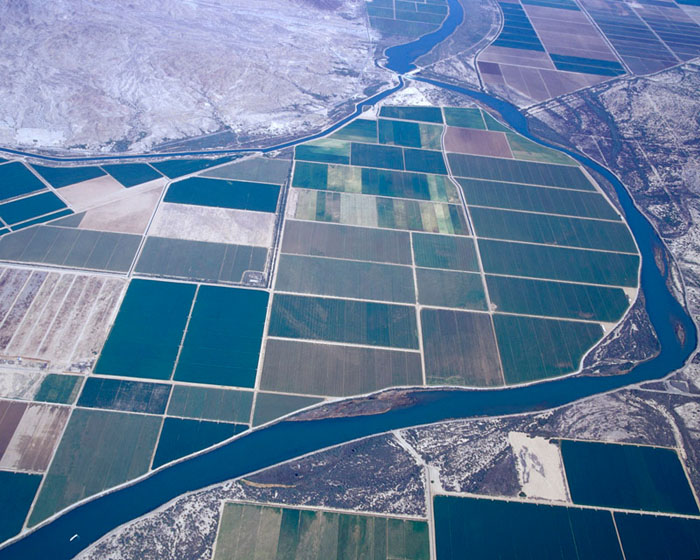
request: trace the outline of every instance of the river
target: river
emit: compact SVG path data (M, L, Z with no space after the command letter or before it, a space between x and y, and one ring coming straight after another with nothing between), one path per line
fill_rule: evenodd
M697 340L695 325L667 287L668 265L661 272L655 264L654 249L667 254L655 230L635 206L628 192L613 174L592 160L572 152L542 142L529 133L525 117L511 104L485 94L430 80L424 81L471 97L498 112L509 125L523 135L541 144L563 151L602 175L613 185L621 204L623 212L642 253L641 284L646 296L646 308L661 345L661 352L653 359L638 365L625 375L604 377L573 377L557 379L523 387L481 390L447 389L443 390L415 389L408 404L382 414L303 421L284 421L250 432L208 452L164 468L129 486L97 498L71 510L1 550L0 559L50 558L57 560L70 558L113 529L153 510L182 494L249 473L311 452L358 438L397 429L447 420L532 412L550 408L647 380L658 379L681 367L695 348ZM413 42L388 52L387 68L404 69L431 45ZM446 22L456 28L464 14L457 0L449 0L451 11ZM433 38L436 44L448 35L437 33ZM679 327L686 333L682 341L675 335ZM79 538L69 541L77 533Z

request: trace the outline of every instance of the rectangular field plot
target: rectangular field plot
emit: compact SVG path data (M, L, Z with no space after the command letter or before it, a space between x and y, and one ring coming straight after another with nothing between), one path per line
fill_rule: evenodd
M171 184L164 198L164 202L207 206L264 212L275 212L279 195L280 186L271 184L192 177Z
M561 450L572 500L578 504L694 515L699 513L697 504L678 456L675 450L645 446L612 444L566 440L561 440Z
M42 479L41 475L0 471L0 501L3 505L2 513L0 513L0 543L14 536L20 532Z
M44 472L49 465L56 445L70 414L70 408L40 404L30 404L20 408L10 401L0 401L0 458L0 468L4 469L37 472Z
M292 160L280 159L275 159L263 157L256 157L256 158L241 160L203 173L202 176L207 177L278 184L280 185L286 182L291 168Z
M397 560L429 560L430 554L428 527L427 522L350 513L340 513L278 506L237 503L224 503L215 547L214 560L241 560L253 558L269 558L286 559L303 558L309 560L350 559Z
M310 220L368 227L376 227L461 235L467 234L468 229L461 207L457 205L414 200L398 199L323 191L315 191L299 190L294 217L301 220Z
M373 120L359 118L349 123L336 131L329 137L341 140L351 140L361 142L373 143L377 142L377 121Z
M441 150L440 139L442 132L442 126L404 121L396 121L381 119L378 122L379 142L383 144L389 144L406 147L423 148L437 150Z
M207 286L200 286L197 295L173 379L190 382L243 387L254 387L269 294L265 291Z
M281 255L275 286L277 291L322 295L404 303L415 303L415 292L412 269L409 267L383 264L294 255Z
M21 290L16 292L16 298L6 300L7 313L0 329L0 351L7 354L45 360L52 369L80 371L89 370L106 337L111 319L120 299L124 285L123 280L98 276L52 273L35 271L26 280ZM14 280L26 276L28 272L7 268L2 281L11 284ZM72 389L66 396L70 396Z
M211 282L240 283L246 271L264 271L267 259L267 249L263 247L155 237L148 237L135 268L135 272L147 275L178 278Z
M52 167L40 165L31 165L50 185L56 188L60 188L99 177L105 175L104 171L98 167L91 166L85 167Z
M499 132L464 128L448 127L445 136L445 151L466 154L493 156L508 158L512 158L511 150L504 134Z
M352 347L285 340L269 339L266 346L264 363L260 386L264 390L326 396L345 396L362 394L394 386L414 386L423 384L420 353L367 348Z
M595 191L595 187L586 177L579 167L564 165L557 165L535 162L521 161L451 153L448 157L452 171L455 176L540 185L566 188L587 191Z
M160 173L146 163L127 163L125 164L103 165L102 168L126 188L131 187L163 177Z
M407 198L440 202L459 203L459 197L453 184L445 177L438 175L433 175L367 168L362 168L361 173L362 193L382 196Z
M443 110L445 117L446 124L450 126L477 129L485 129L486 127L480 111L478 108L457 108L445 107Z
M0 205L0 218L6 223L11 226L31 219L58 211L66 208L65 203L61 200L52 192L46 192L8 202Z
M49 226L36 226L6 235L0 239L0 259L25 263L48 264L76 268L117 272L127 272L137 252L141 237L134 235L73 229Z
M253 426L258 426L314 404L321 402L323 399L318 398L294 395L283 395L272 393L258 392L256 399Z
M447 171L444 160L443 155L441 151L414 149L408 148L404 150L405 168L408 171L446 175Z
M442 114L440 108L434 107L402 106L383 106L380 111L380 117L395 119L419 121L435 123L443 123Z
M46 189L45 185L21 162L11 162L0 166L0 185L2 185L2 190L0 194L0 200L7 200L25 194Z
M627 309L630 303L624 290L617 288L535 280L511 277L493 276L486 277L491 302L497 311L532 315L612 322L618 321Z
M96 373L112 375L158 379L170 379L195 292L195 285L134 279L129 286L111 331L95 368Z
M413 233L412 238L414 257L416 266L464 271L479 272L479 267L474 242L472 238L467 238L437 235L417 234Z
M245 423L249 421L253 397L253 392L201 387L175 384L173 388L167 411L168 416L177 416L196 419L204 419L238 423Z
M150 165L171 179L194 173L200 171L229 162L235 158L229 157L224 157L216 159L174 159L153 163Z
M633 239L625 223L585 219L482 208L471 208L470 213L477 236L482 237L554 245L595 249L636 254L637 250Z
M399 264L411 264L410 234L406 232L385 230L289 220L286 223L282 243L282 253L358 260Z
M421 312L421 319L427 383L434 385L490 386L503 385L503 380L491 318L489 314L423 308Z
M38 391L34 397L34 401L68 404L72 404L75 400L81 387L82 376L72 375L50 374L44 378Z
M416 273L418 288L418 300L420 304L430 306L480 310L487 310L487 305L481 275L477 274L443 270L417 268Z
M519 159L567 165L577 165L575 161L568 156L560 152L540 145L518 134L508 132L507 137L513 157Z
M494 314L493 318L506 384L524 383L566 374L577 370L585 352L595 344L603 335L603 329L599 324Z
M617 512L614 515L616 524L620 537L626 560L647 560L652 558L662 560L675 560L683 558L700 558L700 519L693 519L664 516L646 515Z
M162 420L158 417L117 412L75 409L66 428L32 512L29 523L33 525L45 519L60 510L84 498L137 477L148 470Z
M138 412L154 414L164 414L171 389L170 385L149 383L97 377L92 376L87 379L77 404L82 407L107 409L131 412Z
M469 206L478 206L549 213L554 214L614 220L619 220L620 216L601 194L596 193L541 187L472 179L459 179Z
M376 144L364 144L352 142L351 147L351 156L350 163L354 166L372 167L389 169L404 170L404 165L403 151L402 148Z
M214 422L199 420L172 418L165 418L154 457L152 468L157 468L162 465L207 448L231 437L247 429L247 425Z
M313 339L379 346L418 349L418 344L415 308L409 306L357 301L279 294L273 299L269 330L269 336L305 339Z
M598 284L602 284L627 287L635 287L637 283L639 260L637 255L593 251L480 239L478 243L485 272L490 273Z
M336 139L324 138L295 146L295 160L321 162L330 163L349 164L350 160L350 143L345 141Z
M497 558L520 559L576 558L580 560L623 559L610 512L540 504L445 496L435 496L434 503L437 560L462 560L468 550L470 560L484 560Z

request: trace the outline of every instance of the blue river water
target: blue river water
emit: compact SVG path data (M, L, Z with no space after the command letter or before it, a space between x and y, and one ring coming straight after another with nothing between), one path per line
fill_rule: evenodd
M614 187L627 220L640 248L642 256L641 283L646 295L646 309L659 339L661 350L656 357L635 367L626 375L605 377L578 377L564 378L516 388L479 390L446 389L442 390L414 389L400 406L382 414L300 421L282 421L251 432L211 451L162 469L132 485L95 499L71 510L0 551L0 559L70 558L114 528L149 512L182 494L249 473L323 448L385 431L446 420L531 412L563 405L580 399L644 381L661 378L683 365L697 344L696 329L689 316L667 287L668 261L661 271L655 264L654 252L665 256L666 252L656 232L635 206L626 190L613 174L592 160L555 146L604 176ZM523 135L546 146L529 133L526 119L513 105L485 94L434 81L425 81L471 97L499 113L508 124ZM404 69L431 45L423 44L388 53L387 68ZM463 14L457 0L449 0L451 13L462 18ZM432 38L435 44L446 37L438 35ZM391 92L384 92L370 101L374 102ZM71 536L80 535L71 542Z

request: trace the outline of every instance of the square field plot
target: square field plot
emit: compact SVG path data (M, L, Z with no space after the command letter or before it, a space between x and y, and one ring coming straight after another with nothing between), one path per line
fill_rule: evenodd
M195 293L195 285L134 279L131 283L125 296L114 324L95 368L95 372L103 374L158 379L167 379L171 377L187 320Z
M578 504L694 515L700 512L677 454L674 450L655 447L562 440L561 449L572 500Z
M479 274L442 270L418 268L416 274L418 289L418 301L423 305L441 307L481 310L487 310L486 299L481 277Z
M82 376L72 375L48 374L44 379L37 393L34 397L36 401L66 404L72 404L76 399L82 383Z
M286 340L270 339L267 343L261 381L261 389L272 391L327 396L345 396L363 394L394 386L414 386L423 384L420 353L370 348L364 348Z
M269 295L265 291L207 286L201 286L198 290L187 331L173 379L187 382L254 388Z
M252 558L302 558L310 560L349 559L370 558L374 560L430 560L428 528L427 522L350 513L340 513L278 506L237 503L225 503L222 513L215 548L214 560L240 560Z
M417 325L414 307L371 302L279 294L273 299L269 329L269 336L302 339L311 339L379 346L413 349L418 349Z
M514 559L534 559L575 558L580 560L623 559L610 512L530 503L510 502L487 499L462 498L447 496L435 496L434 501L435 531L437 560L462 560L467 550L469 560Z
M0 501L3 505L2 513L0 513L0 543L14 536L20 532L42 478L38 475L0 471Z
M34 525L66 507L84 498L137 477L148 470L162 421L161 417L103 411L76 409L72 415L38 497L30 519L30 525Z
M488 314L424 308L421 312L421 324L425 357L426 379L430 385L491 386L502 385L503 381L491 318Z
M479 272L476 250L473 239L453 236L420 234L414 233L412 237L413 252L416 266L422 267L475 272Z
M513 384L529 382L566 374L577 370L584 355L603 335L602 327L596 323L591 323L495 314L493 318L506 384Z

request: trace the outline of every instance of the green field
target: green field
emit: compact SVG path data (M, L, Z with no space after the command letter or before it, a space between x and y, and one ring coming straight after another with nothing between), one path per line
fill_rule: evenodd
M443 176L431 174L414 173L368 168L361 168L362 193L382 196L408 198L441 202L458 203L459 199L454 185Z
M134 271L150 276L178 278L185 280L211 282L240 283L245 272L249 270L261 272L265 270L268 249L261 247L156 237L147 237Z
M577 165L577 163L567 155L555 150L540 145L518 134L508 132L507 137L514 158L519 159L566 165Z
M503 384L503 377L498 359L498 351L494 337L491 316L485 313L472 313L459 311L431 309L423 308L421 312L421 319L427 383L435 385L494 386Z
M623 560L611 514L603 511L529 503L511 502L488 499L463 498L448 496L435 496L434 501L435 532L437 560L483 560L502 559L506 560L565 559L589 560L614 559Z
M409 171L446 175L447 169L444 162L442 151L415 149L404 149L405 169Z
M305 339L312 339L401 348L418 349L417 327L415 309L410 306L326 298L278 294L273 299L269 328L269 336Z
M275 286L276 291L344 297L403 303L415 303L415 292L412 269L410 267L375 263L294 255L281 255ZM369 285L372 289L368 290Z
M42 479L41 475L11 472L7 471L0 471L0 501L3 505L0 515L0 543L14 536L20 532Z
M215 546L214 560L246 560L251 558L286 560L302 558L309 560L351 559L396 560L430 560L428 526L426 522L350 513L340 513L263 505L236 503L229 502L224 505Z
M491 303L496 305L496 309L503 312L608 322L618 322L631 303L623 289L616 288L509 277L487 275L486 277Z
M202 176L209 177L266 183L281 184L287 180L292 164L291 160L285 159L276 159L265 157L256 157L235 162L203 173Z
M266 291L200 285L174 374L174 380L240 387L254 387L269 295Z
M493 318L506 384L514 384L535 381L572 372L578 368L583 355L604 335L600 324L495 314Z
M90 376L86 381L77 404L82 407L107 409L131 412L137 412L153 414L164 414L172 386L167 384L142 382L136 381Z
M245 423L249 422L253 396L252 392L182 385L174 385L167 410L167 415L198 419L204 419L238 423Z
M468 204L478 206L549 213L556 214L614 220L619 220L620 216L605 198L599 193L525 185L473 179L459 179Z
M417 234L413 233L412 238L413 249L416 266L431 268L478 272L479 268L473 239L453 236Z
M305 161L332 163L348 164L350 160L350 143L342 140L326 138L295 146L295 159Z
M490 273L577 282L629 287L636 287L638 280L639 257L635 255L527 244L483 239L479 239L480 252L485 272Z
M119 310L117 317L95 367L95 372L102 374L158 379L170 379L173 369L195 292L195 286L191 284L174 283L135 279L130 284Z
M559 187L587 191L595 191L595 187L578 167L498 158L450 153L448 157L453 174L458 177L466 177L548 186Z
M332 134L330 137L341 140L348 140L373 143L377 142L377 121L373 120L359 118L352 121Z
M403 170L404 166L403 150L397 147L375 144L365 144L353 142L351 145L351 155L350 162L352 166L373 167L388 169Z
M301 190L298 195L294 217L301 220L311 220L357 226L407 230L460 235L465 235L468 230L462 209L458 205L423 201L380 197L337 192Z
M416 273L418 288L418 300L421 305L479 310L487 310L487 305L481 275L472 273L467 273L445 270L417 268Z
M34 525L62 509L84 498L137 477L148 471L162 419L155 416L93 410L75 409L72 414L31 514L29 524Z
M67 404L72 404L75 400L81 387L82 377L73 375L48 374L44 379L37 393L33 399L37 401Z
M319 398L291 395L283 395L271 393L258 392L256 398L253 426L257 426L276 419L284 415L317 403L323 400Z
M696 515L700 513L679 458L675 450L655 447L566 440L561 440L561 450L568 483L573 503L628 509Z
M367 393L394 386L423 385L420 353L313 343L299 341L270 339L267 343L260 387L264 390L326 396L347 396Z
M620 221L615 222L512 211L472 207L470 212L477 235L481 237L544 244L631 253L637 254L635 243L626 224Z
M446 125L466 128L485 129L486 127L481 115L481 111L477 108L455 108L445 107L443 110L445 117Z
M410 234L406 232L347 226L314 222L304 222L287 220L282 241L282 253L359 260L395 264L412 264Z
M440 108L434 107L402 106L385 106L381 107L380 114L381 117L396 119L421 121L426 122L439 123L443 123L442 114Z

